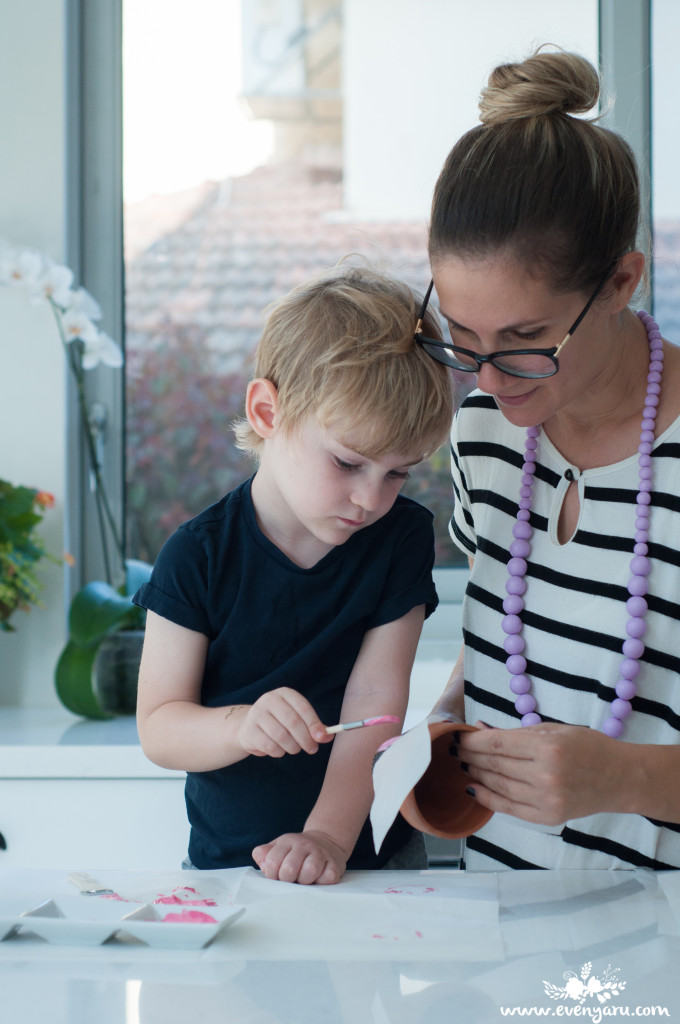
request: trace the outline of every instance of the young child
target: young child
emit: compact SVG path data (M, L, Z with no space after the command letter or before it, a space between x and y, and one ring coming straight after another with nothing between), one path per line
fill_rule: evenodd
M453 411L449 372L413 342L418 309L409 288L363 267L341 266L294 290L273 308L257 351L255 375L246 392L246 420L236 425L237 444L258 458L256 474L176 532L161 550L151 579L134 598L148 613L137 710L139 734L146 756L164 767L187 771L186 798L190 827L189 864L207 870L257 863L266 877L308 884L337 882L346 868L381 868L413 838L413 830L399 817L376 856L367 817L372 799L371 762L380 743L400 732L400 725L380 725L328 736L324 726L388 714L404 720L410 673L424 617L438 604L431 573L434 557L432 516L425 508L398 494L411 466L430 456L447 438ZM437 323L429 317L424 330L440 337Z

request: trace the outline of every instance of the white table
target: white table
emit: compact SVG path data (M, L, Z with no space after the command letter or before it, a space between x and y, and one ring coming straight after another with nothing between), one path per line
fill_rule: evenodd
M680 1016L680 873L652 874L644 871L463 873L454 871L349 873L337 887L302 887L267 881L249 868L223 872L177 872L177 883L202 886L213 880L231 890L246 907L245 915L206 949L196 952L162 951L140 945L115 942L93 948L57 947L25 935L0 942L0 993L3 1021L19 1024L353 1024L498 1024L502 1008L542 1008L556 1015L594 1020L600 1006L610 1015L677 1020ZM0 896L19 890L41 896L71 891L62 870L0 870ZM585 980L597 986L609 970L618 987L603 1004L590 994L580 1003L569 994ZM114 881L118 892L139 883L139 875L93 871L99 880ZM565 991L562 998L551 999L543 982Z

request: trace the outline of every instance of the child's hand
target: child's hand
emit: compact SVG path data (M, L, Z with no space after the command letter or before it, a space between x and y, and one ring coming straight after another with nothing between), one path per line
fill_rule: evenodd
M256 756L282 757L285 753L296 754L303 750L310 754L316 753L320 742L330 742L334 737L328 736L313 707L301 694L291 688L279 688L263 695L253 705L244 707L237 733L239 742L245 751Z
M258 846L252 852L253 859L267 878L303 884L335 884L341 877L344 872L349 855L325 833L317 831L307 831L299 834L293 833L285 834L272 842Z

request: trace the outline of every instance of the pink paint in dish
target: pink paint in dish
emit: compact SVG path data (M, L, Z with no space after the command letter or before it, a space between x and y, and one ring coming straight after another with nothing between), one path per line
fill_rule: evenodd
M210 915L200 911L192 910L184 910L178 913L170 913L163 917L162 922L212 924L217 924L216 919Z

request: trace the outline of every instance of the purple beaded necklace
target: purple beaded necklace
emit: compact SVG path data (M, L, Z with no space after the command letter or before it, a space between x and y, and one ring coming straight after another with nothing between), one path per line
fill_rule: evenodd
M651 454L661 385L664 354L659 326L646 311L638 311L637 315L647 330L650 352L646 395L638 449L639 491L637 495L634 553L630 563L631 575L628 586L626 637L622 646L623 659L620 668L620 677L615 688L616 695L601 730L613 739L621 736L625 721L632 711L631 702L637 691L636 678L640 669L639 661L645 649L642 638L646 630L648 578L651 566L648 556L649 518L653 475ZM530 554L533 529L530 522L530 514L540 426L527 427L519 501L510 552L502 628L505 634L504 649L507 655L506 666L510 676L510 689L515 696L515 708L522 717L521 726L538 725L542 720L536 709L536 701L531 692L531 681L526 672L525 644L521 614L525 606L523 597L526 590L527 558Z

